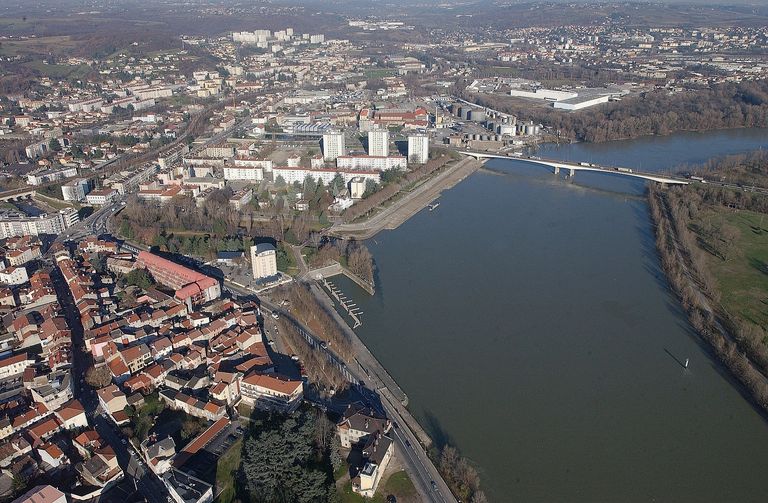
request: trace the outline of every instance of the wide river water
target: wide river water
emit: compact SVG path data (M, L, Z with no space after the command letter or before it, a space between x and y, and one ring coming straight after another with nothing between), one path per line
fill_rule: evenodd
M342 277L332 280L364 310L358 333L410 397L410 409L435 439L456 444L478 467L487 496L491 502L764 502L768 496L768 423L741 394L692 330L660 271L642 181L593 173L578 173L572 181L522 161L492 160L481 170L442 195L436 211L422 211L395 231L383 232L368 242L378 267L378 293L371 298ZM742 152L768 144L768 130L754 129L671 136L594 145L544 146L538 156L663 171L679 164L701 162L712 156ZM690 358L688 370L679 363Z

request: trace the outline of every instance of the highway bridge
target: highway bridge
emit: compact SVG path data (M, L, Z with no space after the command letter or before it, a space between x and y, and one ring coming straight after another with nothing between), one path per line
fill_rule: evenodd
M657 173L642 172L627 168L617 167L608 167L585 163L579 164L570 163L552 159L545 159L537 157L529 157L488 152L480 152L465 150L456 150L461 154L473 157L479 160L492 158L521 161L546 166L552 169L555 174L559 174L561 169L568 170L569 176L573 177L577 171L589 171L607 174L616 175L646 180L664 184L675 184L686 185L690 183L690 179Z

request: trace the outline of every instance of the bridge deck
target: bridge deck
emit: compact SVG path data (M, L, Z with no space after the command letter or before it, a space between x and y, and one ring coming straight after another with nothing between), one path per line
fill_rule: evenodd
M596 165L585 166L580 164L574 164L553 159L545 159L508 155L458 150L462 154L480 159L487 158L494 158L510 160L515 160L548 166L556 170L561 169L565 169L573 171L589 171L623 176L670 184L681 184L686 185L691 182L685 179L657 173L643 172L617 167L608 167Z

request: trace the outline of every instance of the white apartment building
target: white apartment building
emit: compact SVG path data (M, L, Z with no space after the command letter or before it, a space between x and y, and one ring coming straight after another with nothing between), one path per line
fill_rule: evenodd
M303 381L289 379L275 375L255 374L242 379L240 387L243 401L248 405L263 410L274 410L282 412L290 412L294 410L300 405L303 398Z
M274 162L270 159L266 159L253 157L249 157L245 156L241 157L239 156L232 160L232 165L239 167L257 167L262 168L264 172L269 173L274 166Z
M226 164L223 169L225 180L238 180L259 181L263 179L265 173L271 173L273 168L273 161L269 159L264 159L252 157L237 157L232 160L232 164Z
M333 161L337 159L337 157L342 156L346 154L345 141L344 133L340 132L328 132L323 135L323 156L326 161Z
M250 254L254 279L262 279L277 276L276 250L274 246L268 243L263 243L256 245L250 247Z
M77 175L77 167L62 167L64 168L50 169L33 173L27 174L27 184L36 186L41 184L66 178L72 177Z
M76 210L70 208L54 213L49 213L34 217L26 216L19 214L4 214L0 220L0 239L16 236L50 234L55 235L59 234L71 225L79 221L78 215Z
M368 152L369 156L374 156L385 157L389 156L389 131L385 129L375 129L368 132Z
M86 197L87 202L92 205L97 206L103 206L110 203L116 199L118 195L118 191L114 189L108 188L104 188L102 189L96 190L89 193Z
M234 42L248 43L253 44L260 42L265 42L272 37L272 32L269 30L255 30L251 32L244 31L242 32L233 32L232 37Z
M26 268L24 266L16 267L11 266L0 271L0 283L7 285L18 285L26 283L29 280Z
M103 101L97 98L83 101L77 102L68 103L68 108L70 112L92 112L101 108Z
M263 168L259 167L241 166L225 166L223 172L224 179L228 181L236 181L240 180L257 182L263 180Z
M282 177L285 182L289 184L296 182L303 183L307 176L311 177L316 181L322 180L324 184L328 184L335 178L336 174L341 174L346 185L352 178L359 177L367 179L372 179L375 183L379 183L380 179L380 172L371 170L346 170L330 168L326 168L314 169L310 168L274 167L273 174L275 181L278 177Z
M172 87L153 87L143 86L141 87L134 87L129 89L133 94L143 100L151 99L155 99L167 97L171 97L173 93Z
M86 195L89 191L89 185L87 179L77 179L64 183L61 187L63 199L66 201L80 201L84 200Z
M112 175L105 180L104 184L118 191L119 194L126 194L137 189L140 184L152 178L158 171L159 166L154 164L136 171L122 171Z
M391 169L398 169L405 170L407 167L407 159L403 156L381 156L359 155L357 156L340 156L336 159L339 170L362 170L383 171Z
M429 157L429 140L427 135L408 135L408 161L412 163L421 164L426 163Z
M206 147L204 155L209 157L216 158L220 158L229 159L235 156L236 152L235 146L231 144L224 143L224 144L213 145Z

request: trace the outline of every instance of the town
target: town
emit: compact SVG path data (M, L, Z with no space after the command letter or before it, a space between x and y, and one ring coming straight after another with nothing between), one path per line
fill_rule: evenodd
M427 12L371 14L362 5L340 15L269 3L244 5L226 2L216 7L196 6L200 19L172 34L126 32L119 41L29 31L27 18L7 7L8 33L0 34L0 164L0 498L18 502L127 501L194 503L249 501L290 501L487 502L476 468L446 441L437 442L408 408L408 396L355 333L367 316L332 279L342 275L368 296L378 289L376 263L365 241L385 229L394 229L425 208L439 215L439 195L482 167L483 157L530 157L542 143L595 142L682 130L761 125L768 67L768 27L753 20L729 26L729 11L716 21L678 27L600 10L600 22L568 22L521 26L508 19L493 20L495 5L474 14L461 5L438 8L451 22L436 23ZM715 116L690 105L669 128L644 119L643 112L673 103L693 103L714 87L707 99L725 100L740 112ZM681 172L651 181L706 184L703 177ZM160 2L142 15L179 16L170 2ZM201 28L207 19L240 19L229 28ZM91 15L63 11L75 25ZM611 124L610 110L624 118L622 129ZM581 163L570 168L597 171L597 165ZM645 176L616 166L613 174ZM117 18L121 7L103 7Z

